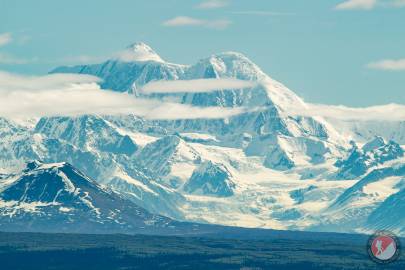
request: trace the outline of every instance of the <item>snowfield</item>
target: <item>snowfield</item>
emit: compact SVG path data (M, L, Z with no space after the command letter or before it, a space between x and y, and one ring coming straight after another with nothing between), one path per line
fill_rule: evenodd
M290 108L306 108L306 103L287 87L269 77L244 55L232 52L213 55L190 66L167 63L144 43L129 46L124 59L113 59L101 64L56 68L53 73L77 73L94 75L103 79L101 87L143 98L176 101L190 106L232 108L249 108L242 113L225 119L146 120L134 115L86 115L74 117L44 117L37 119L0 119L0 198L20 176L29 161L40 160L37 170L57 170L64 167L67 162L84 174L83 178L91 178L151 213L166 216L178 220L256 228L264 228L345 232L363 232L387 228L404 236L405 165L404 150L404 123L359 122L303 116L290 116ZM205 92L145 93L140 89L152 81L230 78L254 82L254 86L242 89L229 89ZM75 214L75 206L42 201L40 193L38 198L28 203L22 196L14 200L0 200L0 215L8 216L12 225L14 213L44 213L50 209L64 217ZM92 209L103 218L103 205L93 206L91 199L81 193L80 202L87 202L86 209ZM58 174L65 184L63 192L72 193L69 177ZM111 210L107 217L120 223L132 221L118 220L119 211ZM385 215L386 209L394 209L390 216ZM31 215L32 219L37 220L40 215Z

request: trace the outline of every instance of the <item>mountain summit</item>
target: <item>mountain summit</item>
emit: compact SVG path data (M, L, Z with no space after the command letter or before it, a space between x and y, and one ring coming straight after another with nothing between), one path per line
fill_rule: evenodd
M0 228L4 230L77 232L135 232L141 228L145 232L159 230L171 222L168 218L151 214L109 189L102 186L79 171L68 163L58 163L46 164L36 161L27 164L26 168L20 174L7 177L0 190L0 217L1 223Z
M118 60L125 62L142 62L151 61L160 62L164 62L162 58L149 46L146 44L142 42L137 42L128 46L125 50L118 54Z

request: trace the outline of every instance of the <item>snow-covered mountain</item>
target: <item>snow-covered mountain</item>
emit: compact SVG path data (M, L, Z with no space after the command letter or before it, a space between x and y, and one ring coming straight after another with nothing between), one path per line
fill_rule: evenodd
M8 183L9 175L18 175L29 160L41 160L47 163L68 163L93 179L156 216L162 215L175 219L247 227L354 232L388 228L403 235L404 212L402 208L404 184L401 167L405 163L403 146L403 124L389 124L390 131L378 129L378 124L352 123L307 116L290 116L289 108L307 108L305 102L287 87L271 78L243 54L232 52L215 54L192 65L180 65L167 62L148 46L142 43L136 43L126 48L123 53L101 64L56 68L53 73L76 73L96 75L102 79L101 87L115 91L132 93L135 99L139 97L203 107L245 108L243 113L224 119L148 120L132 115L86 115L75 117L45 117L17 123L9 119L0 119L0 182ZM211 79L237 79L252 82L252 86L242 89L225 89L207 92L165 93L146 94L142 88L152 81ZM49 211L56 211L57 206L52 206ZM61 165L56 172L67 166Z
M193 173L190 178L184 186L184 190L188 193L202 195L224 197L232 196L234 193L235 184L232 180L232 175L227 169L227 168L219 164L214 164L210 161L206 161L197 168Z
M57 68L53 72L77 73L94 75L103 79L102 87L118 91L132 92L139 96L156 99L176 101L180 103L203 107L219 106L224 107L245 107L259 110L242 114L226 119L202 120L152 121L146 126L159 126L171 134L188 132L195 133L206 133L217 136L221 140L223 145L247 148L247 154L259 154L264 157L270 155L275 151L272 147L260 153L252 149L261 148L261 143L272 144L266 140L283 142L278 144L280 151L291 160L290 165L303 163L312 164L329 158L329 153L338 154L348 142L337 133L333 127L321 119L286 116L286 111L292 107L306 107L305 103L294 93L285 86L266 75L261 69L242 54L233 52L228 52L213 55L208 58L200 60L197 64L189 66L172 64L162 61L157 61L152 58L128 62L124 62L119 59L113 59L101 64ZM237 89L221 90L205 93L168 93L146 94L139 90L149 82L163 80L209 79L210 78L231 78L256 82L255 86L245 89ZM276 160L266 163L270 166L280 161ZM272 155L273 159L281 155ZM143 49L146 45L139 43ZM135 49L134 54L138 54Z
M353 229L360 232L371 232L380 229L387 229L402 235L404 231L403 228L404 213L401 209L401 200L403 200L403 193L405 186L405 171L404 160L401 159L389 165L371 170L368 174L359 180L355 181L353 185L345 190L341 195L337 197L329 207L324 210L320 216L322 221L316 225L313 229L318 230L333 230L342 232Z
M401 235L404 235L405 231L405 219L403 214L405 210L405 191L404 184L405 186L405 181L401 182L402 190L389 196L378 208L374 210L368 218L366 224L367 228L374 230L381 228L381 227L389 229L396 232ZM396 186L399 188L401 186Z
M341 179L353 179L365 174L369 169L386 162L400 158L404 156L404 151L399 144L393 141L385 142L384 138L378 136L372 140L368 142L360 149L354 144L351 151L347 158L343 160L339 160L336 165L339 169L337 177Z
M8 176L1 180L0 201L0 230L15 231L42 231L65 232L143 232L148 233L169 230L175 231L176 222L164 217L151 214L120 195L98 184L67 163L44 164L36 161L28 163L25 169L20 173Z

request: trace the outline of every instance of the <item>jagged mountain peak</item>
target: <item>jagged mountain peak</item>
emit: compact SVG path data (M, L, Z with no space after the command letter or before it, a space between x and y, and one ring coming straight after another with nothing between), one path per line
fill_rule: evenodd
M0 193L0 229L5 230L76 232L128 232L133 233L137 231L146 232L163 230L173 222L165 217L151 214L142 208L115 192L99 184L68 163L57 163L49 164L36 161L26 165L32 169L25 170L11 180Z
M187 192L191 194L195 194L208 196L225 197L233 196L236 185L233 181L233 176L226 167L222 164L213 163L212 161L205 161L198 167L194 171L191 177L185 184L183 188Z
M25 171L29 171L37 169L42 165L44 164L42 162L38 160L33 160L35 161L31 161L26 164L26 166Z
M131 92L138 93L138 88L152 81L165 80L185 80L218 78L225 79L229 78L257 82L257 86L245 91L220 91L212 93L192 93L178 99L185 103L190 103L197 106L233 106L247 105L255 107L270 104L275 104L286 112L291 108L300 108L306 105L297 95L282 84L274 80L267 75L254 63L247 57L241 53L235 52L226 52L215 54L200 60L196 64L189 66L166 63L147 45L143 43L133 43L118 58L118 62L113 60L101 64L70 67L62 67L55 69L52 73L78 73L95 75L103 79L101 87L121 92ZM151 95L153 99L156 95ZM166 95L157 96L161 97Z
M368 152L379 148L385 145L386 143L385 139L384 138L380 136L376 136L375 138L365 144L362 148L362 149L364 152Z
M404 151L401 146L397 143L393 141L386 142L382 137L375 137L374 139L367 143L360 149L356 144L352 144L352 148L348 156L343 160L339 160L336 165L339 169L337 177L340 179L355 179L355 178L365 174L369 169L375 166L383 164L388 161L394 160L400 158L404 156Z
M245 55L243 53L232 51L226 51L224 52L216 53L205 59L205 61L209 60L211 61L215 59L219 60L219 59L225 62L235 62L244 63L256 68L259 69L257 65ZM204 61L204 59L201 60Z
M71 165L65 162L59 163L51 163L47 164L39 161L34 161L27 163L26 168L16 180L1 193L1 198L7 201L12 200L27 203L38 202L57 203L69 204L76 199L83 203L82 207L88 207L86 198L87 196L81 189L89 192L100 188L98 184L77 170Z
M189 68L188 72L191 77L202 78L227 78L227 77L240 79L243 80L251 80L255 81L263 79L265 75L262 70L247 57L241 53L229 51L212 55L206 58L201 59L194 65Z
M121 134L104 119L102 117L94 115L85 115L77 117L45 117L40 119L35 128L35 132L45 135L52 138L57 138L65 140L82 149L91 149L95 148L105 152L110 152L118 154L125 154L130 155L137 150L137 145L129 136Z
M135 42L130 45L122 52L117 56L118 60L125 62L142 62L151 61L160 62L164 62L164 60L148 45L142 42Z
M63 162L47 163L44 162L39 160L35 160L33 161L27 162L25 170L22 172L27 173L41 172L48 171L59 171L70 172L83 176L83 174L78 171L78 170L74 168L74 166L67 162ZM83 177L87 180L90 181L87 177Z
M131 48L135 50L139 49L143 50L142 49L150 50L148 51L153 51L153 50L150 46L143 42L141 42L137 41L139 42L134 42L127 46L127 48Z
M199 153L182 139L175 135L169 135L148 144L138 153L138 159L141 165L149 168L155 173L157 173L162 176L169 179L169 182L173 182L172 166L179 163L188 164L188 165L192 164L199 163L201 158ZM181 175L183 175L187 172L182 170ZM176 182L173 186L178 186Z

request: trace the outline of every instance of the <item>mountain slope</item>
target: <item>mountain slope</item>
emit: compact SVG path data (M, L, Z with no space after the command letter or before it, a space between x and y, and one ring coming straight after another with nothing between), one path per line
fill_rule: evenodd
M153 99L166 100L202 107L240 107L249 108L248 112L225 119L204 119L165 121L145 121L140 129L149 131L158 130L166 134L187 133L198 133L211 134L218 137L220 145L236 147L257 147L250 140L256 141L263 136L271 136L275 137L281 135L285 137L284 144L278 147L292 160L286 168L290 169L304 162L309 165L341 155L349 145L349 140L339 135L324 119L307 117L294 117L288 116L288 111L292 108L305 108L306 104L294 93L285 86L269 77L255 64L242 54L233 52L224 52L198 61L195 65L185 66L154 60L140 61L136 59L132 61L124 61L120 59L112 59L102 64L71 67L60 67L51 72L70 72L95 75L103 79L102 87L118 91L135 92L136 96ZM255 85L244 89L229 89L200 93L160 93L148 94L139 90L150 81L169 80L213 79L229 78L250 81ZM259 154L264 157L271 155L274 150L271 148ZM121 126L124 118L112 121ZM296 154L287 154L293 148ZM148 47L148 51L155 55L152 49ZM309 148L320 150L314 153ZM271 162L266 162L270 167L274 167ZM141 44L143 49L147 45ZM248 142L244 139L249 137Z
M353 179L365 174L369 169L378 165L384 164L386 162L400 158L404 156L404 151L399 144L393 141L386 142L383 138L379 136L368 142L360 149L355 144L353 147L348 157L344 160L339 160L336 165L339 169L337 176L338 179Z
M46 117L21 125L7 119L0 119L0 177L5 184L14 179L6 174L19 175L18 170L27 160L38 159L48 163L68 162L80 171L151 213L181 220L238 226L288 229L338 231L350 232L364 230L371 214L389 198L400 191L401 174L396 173L404 160L401 146L385 137L374 138L374 128L356 135L354 130L347 131L342 125L319 117L291 116L290 110L298 111L307 107L304 101L285 86L271 78L243 54L231 52L215 54L192 65L179 65L166 62L147 45L140 43L129 46L123 53L101 64L57 68L52 72L69 72L96 75L102 79L102 88L131 93L137 98L176 102L191 106L242 109L243 113L228 118L212 119L149 120L133 115L86 115L75 117ZM248 81L253 86L242 89L223 89L209 92L167 93L144 93L143 86L156 80L235 79ZM394 208L399 199L393 196L392 203Z
M148 168L163 179L168 185L176 188L183 184L191 175L191 173L197 164L201 162L201 157L199 153L177 136L172 135L163 137L160 139L147 145L138 153L137 160L139 160L140 164ZM182 167L178 167L179 163Z
M404 236L405 233L405 181L402 181L401 186L397 186L402 190L390 196L375 210L371 214L368 218L365 227L374 230L379 230L383 229L390 230Z
M5 184L0 194L1 202L0 215L1 221L0 229L6 230L41 231L92 232L146 232L159 231L159 228L167 228L172 221L161 216L151 214L115 193L101 186L78 171L67 163L51 164L43 164L36 161L28 164L26 169L19 176L14 176L15 180Z
M228 197L233 195L234 193L235 184L232 180L232 176L225 166L208 161L201 164L193 173L189 180L185 184L183 188L187 193L222 197Z
M135 43L127 47L122 57L117 57L100 64L75 66L71 67L59 67L53 70L52 73L70 73L91 74L104 79L100 86L103 88L110 89L121 92L125 92L138 93L138 88L153 80L166 80L177 79L180 75L184 73L184 69L182 65L177 65L164 62L149 46L143 43Z

